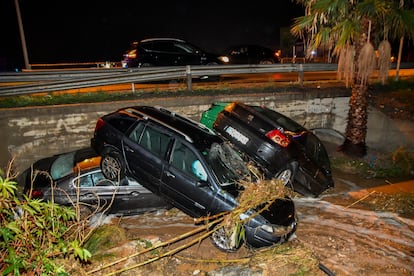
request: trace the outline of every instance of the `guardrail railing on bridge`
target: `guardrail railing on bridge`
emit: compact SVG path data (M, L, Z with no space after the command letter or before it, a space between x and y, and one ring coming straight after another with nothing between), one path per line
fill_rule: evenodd
M294 72L298 73L298 77L299 83L303 83L303 72L337 71L337 64L319 63L297 64L290 64L256 65L218 65L162 67L135 68L131 69L109 68L70 70L60 70L40 71L0 73L0 82L37 82L30 84L7 86L0 87L0 96L12 96L55 91L118 84L131 83L131 84L152 81L158 81L180 79L186 78L187 82L187 89L192 91L192 79L207 76L213 76L239 74L270 73L279 73ZM412 68L412 64L403 66L406 68Z

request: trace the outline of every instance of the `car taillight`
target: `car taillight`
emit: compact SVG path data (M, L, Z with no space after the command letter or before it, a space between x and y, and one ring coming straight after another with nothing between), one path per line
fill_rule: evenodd
M279 129L275 129L270 131L266 134L266 137L270 138L273 141L283 147L287 147L290 143L290 141L288 137L280 130Z
M137 56L136 52L137 52L136 50L132 50L128 52L126 56L127 56L127 58L131 59L135 59Z
M99 118L96 124L95 128L95 132L96 132L102 127L106 124L105 123L102 118Z
M31 195L32 198L35 199L39 199L43 198L43 194L42 191L38 190L34 189L36 190L32 190Z

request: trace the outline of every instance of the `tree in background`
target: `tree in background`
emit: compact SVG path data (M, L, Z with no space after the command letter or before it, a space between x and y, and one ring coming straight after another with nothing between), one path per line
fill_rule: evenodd
M346 154L357 157L366 156L366 144L368 105L368 80L377 63L384 83L388 76L389 60L391 53L391 47L388 39L390 35L407 34L413 38L414 29L412 21L405 20L414 17L414 10L403 9L404 3L394 0L296 0L297 3L302 4L305 8L305 15L297 18L291 28L292 34L306 40L308 53L322 46L334 49L333 53L338 56L338 77L345 80L347 85L351 85L352 93L350 97L348 119L344 142L340 148ZM379 47L377 60L373 44ZM396 16L402 12L404 16ZM395 27L401 28L396 32Z

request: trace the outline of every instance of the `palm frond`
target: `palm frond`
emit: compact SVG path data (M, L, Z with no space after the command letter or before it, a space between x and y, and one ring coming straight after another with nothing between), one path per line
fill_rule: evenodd
M391 50L391 45L389 41L388 40L384 40L379 44L378 48L378 52L379 54L378 58L379 78L381 80L382 84L385 84L386 80L387 80L390 66Z
M359 80L361 85L366 85L368 81L370 75L373 71L375 67L375 53L373 45L371 43L367 42L362 48L359 55L358 60L358 70L357 74L358 80Z

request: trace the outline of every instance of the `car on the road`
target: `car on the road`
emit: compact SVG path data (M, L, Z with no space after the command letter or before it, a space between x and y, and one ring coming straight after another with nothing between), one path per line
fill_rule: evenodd
M218 56L200 49L200 48L184 40L175 38L149 38L138 41L133 41L123 55L122 66L124 68L149 67L154 66L174 66L197 65L217 65L222 63Z
M293 173L293 181L289 183L294 190L306 196L317 196L326 190L334 186L329 156L323 144L318 137L295 121L282 114L263 106L248 105L238 101L234 102L216 102L208 110L204 111L201 117L201 123L214 130L227 139L241 152L245 154L261 168L266 178L271 178L290 167L293 168L296 160L297 164Z
M153 192L164 197L173 205L194 218L206 217L232 210L238 206L237 198L242 188L239 181L250 175L246 165L237 152L224 140L214 132L198 122L161 107L147 106L134 106L122 108L98 118L91 144L97 153L102 156L101 163L101 169L105 176L111 180L126 176L135 178L141 184ZM266 211L249 218L244 224L246 245L256 247L268 246L284 242L295 232L297 223L294 204L290 198L286 197L273 202ZM229 237L218 230L211 235L213 243L220 249L226 251L233 251L237 249L231 242Z
M244 45L239 45L228 48L220 58L222 60L227 64L271 64L280 63L280 57L279 52L263 46L257 45L248 44Z
M41 159L33 163L31 167L25 170L20 178L24 184L23 192L32 198L48 201L52 201L58 204L66 206L75 206L77 204L85 216L95 212L101 212L106 211L111 214L127 215L138 214L150 211L155 211L164 208L171 208L171 205L160 197L154 194L134 180L124 177L120 179L112 180L105 178L100 169L100 163L101 157L91 148L83 148L78 150L63 153Z

